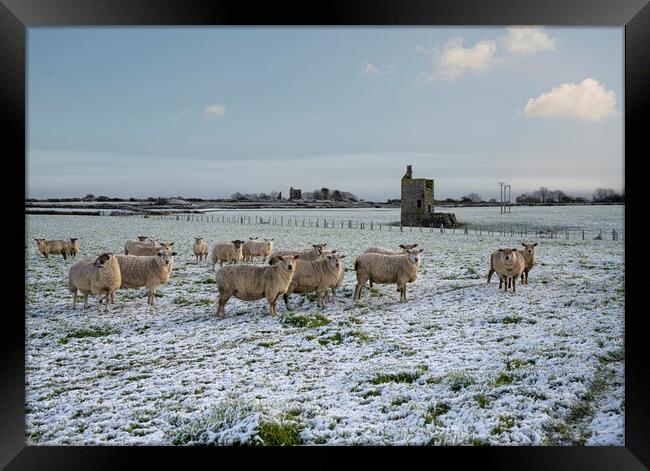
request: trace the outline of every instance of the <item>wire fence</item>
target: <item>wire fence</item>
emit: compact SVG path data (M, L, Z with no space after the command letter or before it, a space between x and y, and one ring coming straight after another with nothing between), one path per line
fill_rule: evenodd
M513 226L482 224L465 224L449 227L442 225L436 228L432 225L403 226L399 223L367 221L348 219L302 217L282 216L269 216L194 214L179 213L171 214L138 214L103 212L99 215L108 215L120 217L129 217L162 220L246 225L253 226L271 226L338 229L379 231L414 232L438 232L446 234L470 234L492 236L510 237L524 239L541 239L592 240L611 240L616 241L621 239L623 232L615 229L587 229L575 226L557 227L538 227L534 228L522 225Z

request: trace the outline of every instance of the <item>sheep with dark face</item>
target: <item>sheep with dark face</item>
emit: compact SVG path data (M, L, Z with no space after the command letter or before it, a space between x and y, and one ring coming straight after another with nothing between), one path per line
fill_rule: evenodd
M495 271L500 278L499 290L505 283L504 292L506 292L511 285L513 293L515 290L516 278L521 276L524 270L525 264L523 256L517 249L507 248L502 248L492 253L490 261L490 269L488 273L487 282L490 283L492 275Z
M243 243L243 260L246 262L253 262L255 257L262 257L262 263L266 262L266 258L270 256L273 250L273 244L274 238L268 239L261 241L256 238L248 238L250 239Z
M100 296L99 306L101 311L102 299L106 300L106 310L109 310L109 305L113 299L113 293L121 286L121 272L120 267L116 258L112 253L105 253L93 260L81 260L75 263L69 270L68 283L68 288L73 297L73 309L76 308L76 304L77 292L80 291L84 296L84 309L87 308L88 295L93 295Z
M289 295L293 293L300 293L317 292L317 306L324 309L327 298L327 290L333 289L333 297L335 297L335 288L339 283L339 278L343 265L342 260L345 256L338 253L333 253L325 255L314 261L300 259L296 261L296 269L292 280L286 292L283 297L287 310L291 310L289 303Z
M417 273L421 262L420 254L424 249L412 248L407 254L399 255L387 255L375 253L365 253L358 256L355 262L355 268L357 275L357 285L355 289L354 299L359 300L364 286L367 281L371 280L375 283L384 284L395 283L400 293L400 302L407 302L406 289L406 284L415 281L417 277Z
M318 244L313 244L311 249L303 250L301 251L297 250L293 250L277 251L272 254L269 260L269 264L274 265L276 261L279 256L292 255L297 255L303 260L315 260L319 258L323 253L324 247L328 244L324 243L320 243Z
M525 264L524 270L521 276L521 283L528 285L528 274L530 270L534 267L535 263L535 247L539 244L535 242L529 244L521 243L525 247L518 252L522 254Z
M120 288L133 289L144 287L148 288L148 305L155 305L155 290L161 284L166 284L170 280L173 267L174 257L178 254L163 248L159 248L157 254L152 256L120 255L116 256L119 264L122 276L122 280Z
M79 250L79 247L78 238L71 238L67 244L67 249L68 255L72 256L70 257L75 257Z
M42 253L45 258L49 258L49 255L61 254L64 260L67 259L68 253L68 248L69 242L65 240L48 240L40 238L35 239L39 252Z
M299 256L279 256L275 265L229 265L219 270L215 277L219 295L216 314L221 317L225 316L225 305L230 297L234 296L239 299L248 301L266 298L268 302L271 315L276 315L276 302L278 297L286 292L293 278L296 268L296 261Z
M233 265L242 260L243 253L242 252L243 240L232 240L218 243L213 247L211 256L212 272L217 262L221 263L219 268L223 267L223 262L229 262Z

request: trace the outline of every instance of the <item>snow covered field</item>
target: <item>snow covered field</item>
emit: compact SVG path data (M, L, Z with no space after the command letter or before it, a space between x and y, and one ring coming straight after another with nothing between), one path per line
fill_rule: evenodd
M26 219L26 438L28 444L358 444L623 445L624 429L624 248L623 241L540 239L537 260L527 286L517 285L517 293L498 291L498 282L486 283L490 252L501 246L521 246L519 238L414 231L410 232L230 224L109 217L28 215ZM267 301L245 302L232 298L226 306L226 319L215 318L216 292L209 261L195 262L191 249L194 236L203 236L211 246L218 240L274 236L277 248L301 248L320 241L346 254L346 277L336 302L318 310L314 296L292 295L295 311L288 314L280 300L277 317L268 316ZM93 300L89 311L73 310L66 286L67 271L76 259L42 258L32 238L78 237L82 249L76 258L93 258L104 251L122 252L125 239L141 234L175 242L176 260L171 282L158 288L157 308L147 307L145 290L118 290L113 311L100 315ZM425 250L418 280L409 286L409 302L401 305L394 285L377 285L356 304L351 300L355 284L354 257L373 244L389 247L417 241Z

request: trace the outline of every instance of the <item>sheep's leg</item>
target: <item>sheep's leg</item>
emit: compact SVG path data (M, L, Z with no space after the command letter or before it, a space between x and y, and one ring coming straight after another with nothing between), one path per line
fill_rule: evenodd
M503 279L501 275L499 275L499 289L501 289L503 284Z
M525 284L528 285L528 276L529 272L527 269L525 272Z
M84 294L84 303L83 308L85 311L88 307L88 295L86 294Z
M408 301L407 296L407 286L405 283L402 288L402 293L404 301L405 302L407 302Z
M516 277L513 277L512 280L512 292L514 293L515 291Z
M216 315L221 317L225 317L225 305L229 299L231 295L226 295L222 293L220 293L218 300L218 304L216 312Z
M292 311L292 309L289 304L289 294L284 292L283 297L287 311Z
M332 297L332 303L335 303L336 301L336 287L332 287L331 289Z
M73 299L73 309L77 308L76 307L77 291L77 289L73 290L75 291L71 291L71 292Z
M277 299L277 295L276 297L267 296L267 300L269 304L270 315L274 316L276 315L276 311L275 304Z
M495 270L491 267L488 273L487 279L487 283L489 283L491 282L491 278Z

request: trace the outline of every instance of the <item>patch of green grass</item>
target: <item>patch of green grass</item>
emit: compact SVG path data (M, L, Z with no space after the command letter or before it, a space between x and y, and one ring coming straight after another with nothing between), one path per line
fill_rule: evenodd
M414 372L403 372L399 373L394 373L381 374L377 376L370 381L374 385L381 384L392 382L401 383L412 383L420 377L420 373Z
M215 302L213 300L205 298L201 298L203 299L199 299L199 304L207 306L207 305L211 305Z
M503 432L510 430L515 424L515 419L512 417L501 415L499 418L499 422L491 431L492 434L497 435Z
M480 408L485 408L489 403L489 399L483 394L477 394L474 398Z
M267 341L269 342L262 342L258 343L258 346L267 348L275 345L279 342Z
M70 332L63 337L58 340L58 343L64 345L68 343L71 339L76 338L84 338L91 337L93 338L107 336L116 333L121 332L117 329L108 325L103 326L93 326L87 329L81 329Z
M330 343L340 344L341 343L343 338L340 332L336 332L336 333L328 337L323 337L318 340L319 344L324 345L326 345Z
M260 425L259 436L263 443L263 445L274 446L301 445L302 441L299 434L300 433L300 429L297 424L289 423L284 424L273 422L262 422Z
M199 283L204 284L216 284L216 280L213 278L207 278L199 282Z
M440 418L443 415L447 413L450 409L449 405L445 403L438 403L429 407L425 416L425 424L433 424L438 426L442 425Z
M172 301L176 304L183 305L183 306L192 304L192 301L186 298L181 296L178 296Z
M369 288L369 296L372 297L377 297L381 296L380 290L378 288L374 287L373 288Z
M474 446L490 446L490 443L486 440L478 438L473 438L470 443Z
M381 392L382 391L373 389L374 390L370 390L363 393L362 397L365 399L369 397L376 397L381 395Z
M495 386L500 386L510 384L513 382L513 378L509 375L504 372L501 372L494 382Z
M507 362L506 363L506 370L511 371L522 367L528 364L533 365L535 364L535 360L531 359L524 361L518 358L516 358Z
M290 314L285 316L282 321L284 323L290 325L294 327L300 327L315 328L323 326L329 324L330 320L326 316L321 313L317 312L313 316L297 314Z
M475 383L474 379L469 373L462 371L458 372L452 372L447 375L448 380L449 378L450 386L452 391L457 392Z
M399 397L401 398L397 398L391 401L391 405L395 406L399 406L408 402L409 402L409 399L404 397Z
M504 324L516 324L522 321L523 317L516 315L512 315L514 316L507 316L501 319L500 322Z

